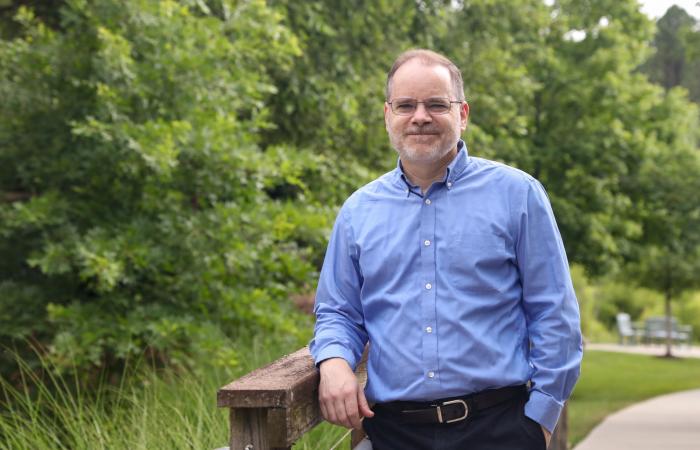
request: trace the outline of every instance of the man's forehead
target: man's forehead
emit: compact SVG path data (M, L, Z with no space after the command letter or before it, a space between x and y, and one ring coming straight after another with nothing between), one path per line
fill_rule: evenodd
M451 89L451 80L449 71L446 67L436 64L425 63L416 58L406 62L397 70L392 78L391 85L392 94L397 95L402 91L426 91L427 94L434 95L438 94L442 95Z
M443 65L428 61L425 61L417 57L407 61L398 68L393 77L395 79L400 76L403 77L409 76L417 74L422 74L426 72L432 72L450 78L450 74L448 68Z

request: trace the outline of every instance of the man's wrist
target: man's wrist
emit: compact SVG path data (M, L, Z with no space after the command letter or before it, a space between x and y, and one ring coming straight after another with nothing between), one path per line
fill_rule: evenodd
M331 357L326 359L325 359L318 363L319 370L325 367L327 368L333 366L333 367L346 366L349 368L351 368L348 361L341 357Z

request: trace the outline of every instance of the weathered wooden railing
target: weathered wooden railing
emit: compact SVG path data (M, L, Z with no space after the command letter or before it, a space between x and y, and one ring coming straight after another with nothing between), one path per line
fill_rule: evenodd
M305 347L266 366L258 369L219 389L217 399L218 407L230 408L230 433L229 446L230 450L274 450L289 449L305 433L322 421L318 400L319 375L308 349ZM567 450L567 409L565 408L550 445L549 450ZM356 372L359 382L363 387L366 381L365 357ZM362 432L353 431L351 438L351 448L356 448L365 436Z

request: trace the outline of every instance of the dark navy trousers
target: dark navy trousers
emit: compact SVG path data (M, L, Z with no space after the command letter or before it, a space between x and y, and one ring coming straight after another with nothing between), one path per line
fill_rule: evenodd
M363 427L372 444L374 450L546 450L544 435L539 424L524 415L524 406L527 399L527 393L522 396L476 412L463 421L447 424L411 424L403 423L397 414L381 409L375 410L375 417L363 419Z

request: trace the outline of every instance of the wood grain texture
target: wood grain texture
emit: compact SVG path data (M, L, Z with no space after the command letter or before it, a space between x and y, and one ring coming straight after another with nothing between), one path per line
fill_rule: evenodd
M225 386L220 389L217 394L217 403L219 407L248 408L289 408L299 399L308 397L317 391L319 380L318 372L313 363L307 346L295 352L285 356L264 367L257 369Z
M568 404L569 403L565 404L560 416L557 426L555 428L548 450L568 450Z
M263 409L230 409L230 448L244 450L269 450L267 415L267 410Z

